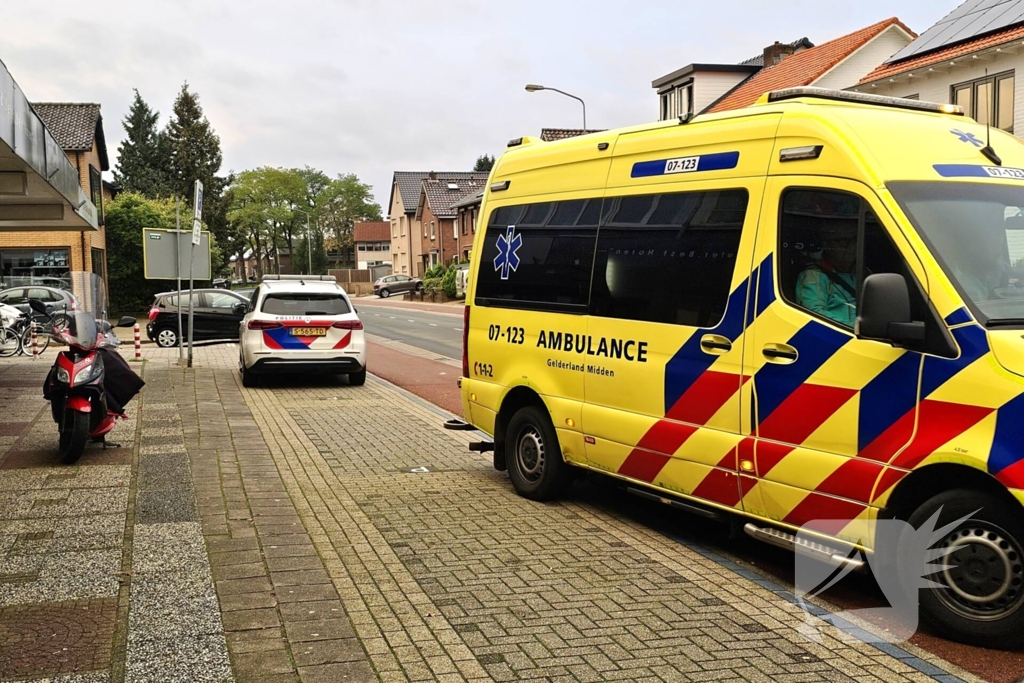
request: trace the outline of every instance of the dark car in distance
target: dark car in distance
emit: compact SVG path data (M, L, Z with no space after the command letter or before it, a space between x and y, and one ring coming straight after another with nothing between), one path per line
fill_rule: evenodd
M157 294L149 312L149 322L146 327L147 337L161 347L167 348L179 345L177 313L180 301L182 317L182 336L188 340L188 313L190 302L193 310L193 341L219 340L238 341L239 325L249 300L230 290L216 289L204 289L179 292L175 291Z

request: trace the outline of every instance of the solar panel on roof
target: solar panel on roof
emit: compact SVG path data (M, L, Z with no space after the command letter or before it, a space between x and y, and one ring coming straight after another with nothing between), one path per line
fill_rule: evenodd
M905 59L1013 26L1024 22L1024 0L968 0L930 28L902 50L893 55L886 63L898 62Z

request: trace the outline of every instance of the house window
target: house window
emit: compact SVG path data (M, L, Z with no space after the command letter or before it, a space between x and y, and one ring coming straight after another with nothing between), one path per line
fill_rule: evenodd
M457 225L457 221L453 220L452 224L453 232L453 239L457 239L458 238Z
M403 217L399 219L400 229L400 236L405 236L405 221L408 220L404 217Z
M91 256L92 272L97 275L102 279L104 278L104 254L103 250L96 248L91 248Z
M430 221L430 240L434 240L436 235L435 230L435 223L434 221Z
M989 124L1011 133L1014 133L1014 98L1015 76L1013 70L1003 73L952 86L951 91L951 99L953 103L962 106L967 114L982 124Z
M903 96L903 99L916 100L920 100L920 95L919 93L916 93L912 94Z
M90 194L91 200L97 211L97 218L100 225L104 225L103 214L102 187L102 180L100 171L91 165L89 167L90 189Z
M397 221L392 221L391 224L391 232L392 238L394 238L398 236L397 225Z
M666 120L675 118L686 115L691 115L694 113L693 102L693 84L692 81L683 85L677 86L666 92L661 95L661 119Z

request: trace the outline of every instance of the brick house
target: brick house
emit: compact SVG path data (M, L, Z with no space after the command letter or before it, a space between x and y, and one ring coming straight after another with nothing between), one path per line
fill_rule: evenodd
M391 237L392 222L388 221L363 221L354 223L353 239L356 256L356 269L364 270L371 266L393 264L391 253L392 242Z
M1017 70L1024 72L1024 18L1002 11L1006 7L966 2L925 32L907 47L894 54L849 89L859 92L962 105L969 117L1024 137L1024 108L1016 106L1016 100L1024 98L1024 79L1016 79Z
M421 241L418 236L420 231L419 223L415 217L422 181L428 176L428 172L395 171L393 178L388 216L391 227L391 257L394 273L415 274L416 266L420 261Z
M34 103L31 107L75 169L81 189L96 208L98 231L87 228L80 231L54 230L0 231L0 281L7 285L35 282L40 284L55 283L65 279L69 271L87 271L96 273L106 280L107 260L103 214L103 203L112 199L118 188L102 180L102 172L110 170L99 104L85 103Z
M452 206L456 212L456 222L461 238L461 245L460 260L469 260L471 256L473 243L477 229L481 206L485 188L472 191Z
M464 240L457 222L458 212L455 206L470 193L482 191L489 175L485 172L455 173L442 173L430 172L422 182L415 215L421 229L420 261L417 265L417 276L421 276L429 268L438 264L447 265L462 258L464 241L467 249L471 248L472 239Z

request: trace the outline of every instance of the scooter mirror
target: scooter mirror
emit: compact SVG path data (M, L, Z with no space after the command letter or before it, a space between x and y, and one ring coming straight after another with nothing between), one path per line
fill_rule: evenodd
M117 327L133 327L137 323L136 318L128 316L123 316L117 324Z

